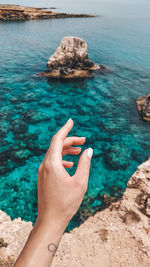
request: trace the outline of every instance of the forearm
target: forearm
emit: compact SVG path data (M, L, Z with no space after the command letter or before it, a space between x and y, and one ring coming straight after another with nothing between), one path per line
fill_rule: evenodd
M67 225L55 221L51 221L48 225L46 222L38 223L36 222L29 236L24 248L21 253L17 261L14 266L15 267L50 267L60 242L62 236L64 232Z

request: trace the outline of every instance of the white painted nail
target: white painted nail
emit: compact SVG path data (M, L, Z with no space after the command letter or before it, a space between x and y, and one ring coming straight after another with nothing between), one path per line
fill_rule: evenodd
M67 122L67 123L73 120L71 119L73 118L70 118Z
M93 149L92 148L88 148L87 152L87 156L90 160L92 158L93 154Z

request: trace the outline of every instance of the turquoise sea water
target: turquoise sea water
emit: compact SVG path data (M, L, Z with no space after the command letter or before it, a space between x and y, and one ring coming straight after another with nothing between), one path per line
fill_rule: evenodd
M70 228L78 225L90 214L101 208L103 193L119 197L125 188L128 180L139 164L146 160L150 155L150 124L141 120L136 109L136 97L150 92L150 25L149 16L150 4L147 0L101 1L54 1L44 1L44 4L39 1L22 1L20 4L45 7L56 6L61 11L98 14L97 18L45 20L18 22L11 22L0 23L0 123L0 138L1 142L0 151L1 162L0 171L1 177L0 208L6 212L13 218L20 217L25 220L35 220L37 213L36 180L38 167L48 147L52 136L71 116L74 120L75 126L71 133L80 136L87 136L87 141L84 147L92 147L94 151L88 189L85 199L80 210L70 223ZM49 57L55 50L62 38L68 35L73 35L81 37L87 42L90 59L98 63L107 65L112 69L112 73L95 74L93 78L73 81L51 81L37 76L39 72L46 70L46 63ZM12 1L3 1L3 3L12 3ZM20 0L13 3L19 4ZM71 173L75 172L75 167Z

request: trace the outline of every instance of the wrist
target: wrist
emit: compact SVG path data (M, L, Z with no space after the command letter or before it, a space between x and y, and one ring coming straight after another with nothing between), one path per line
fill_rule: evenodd
M25 246L15 266L18 267L25 267L23 266L34 267L38 266L41 267L46 266L50 266L50 262L51 262L56 252L63 234L65 230L66 226L67 225L61 222L63 221L58 221L53 219L49 220L46 218L40 218L39 215L29 236Z
M58 235L62 235L64 232L68 224L67 220L59 220L55 218L51 218L51 220L48 216L47 218L46 216L42 218L38 216L35 223L33 228L33 232L38 231L39 231L40 228L43 232L47 232L46 233L51 235L51 229L53 229L53 233L57 233Z

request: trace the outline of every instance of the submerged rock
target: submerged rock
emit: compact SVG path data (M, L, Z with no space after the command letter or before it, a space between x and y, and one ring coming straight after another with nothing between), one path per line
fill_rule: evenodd
M9 125L9 123L5 121L1 121L0 126L0 135L1 137L5 137L8 133L10 128Z
M120 169L124 170L130 165L131 159L131 152L127 147L127 146L123 144L113 143L109 151L108 150L104 157L104 161L108 168L113 170L117 170Z
M33 123L38 123L44 121L49 121L50 119L49 115L45 113L39 111L31 110L33 109L30 109L26 110L23 114L23 118L25 122L31 123L35 124Z
M0 158L1 162L0 169L0 174L3 175L4 175L11 172L16 168L25 164L25 161L30 158L30 157L34 155L34 151L29 150L28 148L24 146L14 145L15 146L10 146L5 150L0 153Z
M11 120L11 125L12 131L15 136L17 136L27 133L28 129L28 127L26 123L24 121L20 119L16 119L12 121Z
M21 148L23 149L19 149L18 151L15 151L14 156L14 160L17 162L23 162L29 158L30 156L31 158L31 152L27 149Z
M147 94L149 95L139 97L136 102L138 111L139 111L140 116L141 114L142 119L146 121L150 121L150 94Z
M87 51L88 48L86 43L83 39L76 37L72 36L68 36L63 38L55 53L50 57L47 63L47 65L48 71L44 73L41 73L42 76L53 78L69 78L88 77L92 77L92 75L93 71L98 70L104 71L106 68L105 66L96 64L94 63L88 58Z

